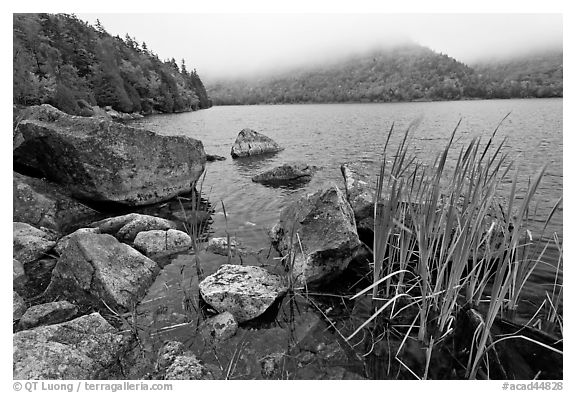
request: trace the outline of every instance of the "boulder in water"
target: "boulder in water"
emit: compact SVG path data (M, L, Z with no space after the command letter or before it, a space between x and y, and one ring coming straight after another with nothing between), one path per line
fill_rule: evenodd
M52 181L64 186L76 198L100 202L112 202L133 206L150 204L167 200L185 192L189 192L204 170L206 158L202 142L185 136L163 136L147 130L126 125L100 118L70 116L46 104L38 107L32 107L25 111L27 115L18 123L16 133L18 142L13 151L14 163L20 166L30 167Z
M231 150L231 154L232 158L248 157L268 153L275 153L284 149L270 138L253 130L247 128L240 131Z
M238 324L234 317L230 312L226 311L203 321L199 327L199 331L206 342L212 344L223 341L235 335L238 329Z
M279 185L295 183L295 182L302 183L310 181L313 174L317 171L317 167L308 165L308 164L301 162L295 162L293 163L288 163L272 169L252 177L251 181L269 185Z
M368 170L367 165L360 162L349 162L341 165L341 172L344 178L346 194L347 199L351 206L354 213L356 224L358 230L366 230L373 231L374 225L374 199L376 187L375 178L371 179L368 175Z
M171 229L165 230L155 230L139 232L134 241L134 248L146 255L150 255L168 251L180 250L192 246L192 241L189 235L182 231Z
M280 221L274 228L273 240L278 251L283 255L288 257L288 263L293 266L291 272L296 283L311 285L318 285L326 283L346 269L349 263L363 252L356 228L353 211L341 190L335 184L299 198L282 210L280 214Z
M202 298L218 312L230 312L238 323L250 320L264 313L274 302L278 298L286 293L287 289L279 276L272 274L260 267L223 264L217 272L205 278L199 285Z
M206 157L207 162L222 161L226 160L226 158L222 156L211 154L207 154Z

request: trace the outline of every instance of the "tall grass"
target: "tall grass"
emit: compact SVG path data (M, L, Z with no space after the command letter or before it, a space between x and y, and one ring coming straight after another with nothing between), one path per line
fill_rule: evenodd
M484 322L476 333L475 358L469 362L468 373L474 379L489 346L491 328L497 316L504 314L513 318L521 297L522 290L535 268L541 262L544 251L537 253L534 246L536 242L527 226L535 194L545 172L545 166L531 179L524 193L518 192L518 170L513 177L507 201L500 199L504 182L508 180L515 165L504 150L505 139L496 145L495 135L508 114L498 125L485 145L476 137L460 148L454 166L448 167L450 154L455 150L455 138L460 122L456 125L445 147L436 157L431 167L424 165L409 153L408 144L414 125L409 126L391 157L388 151L394 125L389 130L384 148L374 201L373 284L356 296L371 290L374 301L386 301L382 307L375 307L374 315L351 335L350 339L382 312L388 309L392 318L396 304L400 298L408 299L408 307L415 306L417 310L416 321L417 339L427 346L426 358L429 363L434 346L453 332L455 319L462 307L479 307L481 303L488 303ZM555 286L549 302L549 318L556 320L560 292ZM557 208L557 204L542 227L542 234ZM428 362L423 377L428 374Z

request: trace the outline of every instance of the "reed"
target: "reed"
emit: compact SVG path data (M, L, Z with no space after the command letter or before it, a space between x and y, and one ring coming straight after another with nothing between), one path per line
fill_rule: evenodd
M522 196L518 191L518 170L513 176L507 201L500 198L504 182L509 179L514 163L504 151L505 139L497 144L495 137L506 115L494 130L484 146L480 138L474 138L460 149L453 167L449 168L449 158L455 149L455 139L460 123L453 130L444 149L437 155L432 165L426 166L409 153L408 144L414 124L408 127L395 150L390 164L388 151L394 128L392 124L386 139L374 199L374 211L373 284L355 296L360 296L371 290L373 301L384 302L382 307L374 307L374 313L346 339L349 340L370 324L379 321L376 317L388 309L391 319L399 313L395 305L400 299L407 304L401 310L416 307L415 326L416 338L426 346L426 366L422 378L428 378L428 367L434 348L453 332L458 312L462 307L476 307L488 303L483 322L476 331L467 373L470 378L475 378L491 344L491 328L496 318L504 314L513 319L525 285L537 265L541 263L544 252L538 247L528 226L535 193L547 168L542 168L530 181ZM561 321L558 311L562 287L555 283L553 293L548 295L548 320ZM541 236L561 202L559 200L542 227Z

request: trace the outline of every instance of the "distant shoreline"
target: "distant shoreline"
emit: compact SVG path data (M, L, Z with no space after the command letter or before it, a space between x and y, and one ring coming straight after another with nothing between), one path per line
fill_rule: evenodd
M420 103L443 102L475 101L521 100L532 99L536 100L549 99L563 99L563 95L558 97L521 97L499 98L470 98L435 100L421 100L399 101L344 101L320 102L308 101L285 103L287 102L273 103L245 103L223 104L214 104L213 107L222 106L246 106L281 105L319 105L328 104L332 105L337 104L386 104L409 103Z

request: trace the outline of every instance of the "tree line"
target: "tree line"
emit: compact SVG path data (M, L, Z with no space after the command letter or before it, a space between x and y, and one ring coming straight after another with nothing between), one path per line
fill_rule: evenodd
M562 55L536 59L529 59L515 64L503 63L484 65L476 70L444 54L440 54L419 45L409 44L386 50L382 50L327 66L296 70L281 75L254 80L221 81L207 87L215 105L307 103L424 101L473 99L547 97L562 97Z
M88 115L87 108L94 105L111 107L122 112L138 112L146 114L155 112L170 113L208 108L212 105L202 81L195 70L189 71L184 61L179 64L173 59L163 61L147 47L145 42L140 43L128 34L123 38L109 35L99 21L93 26L79 19L74 14L13 14L13 100L15 105L32 105L48 103L70 114Z

